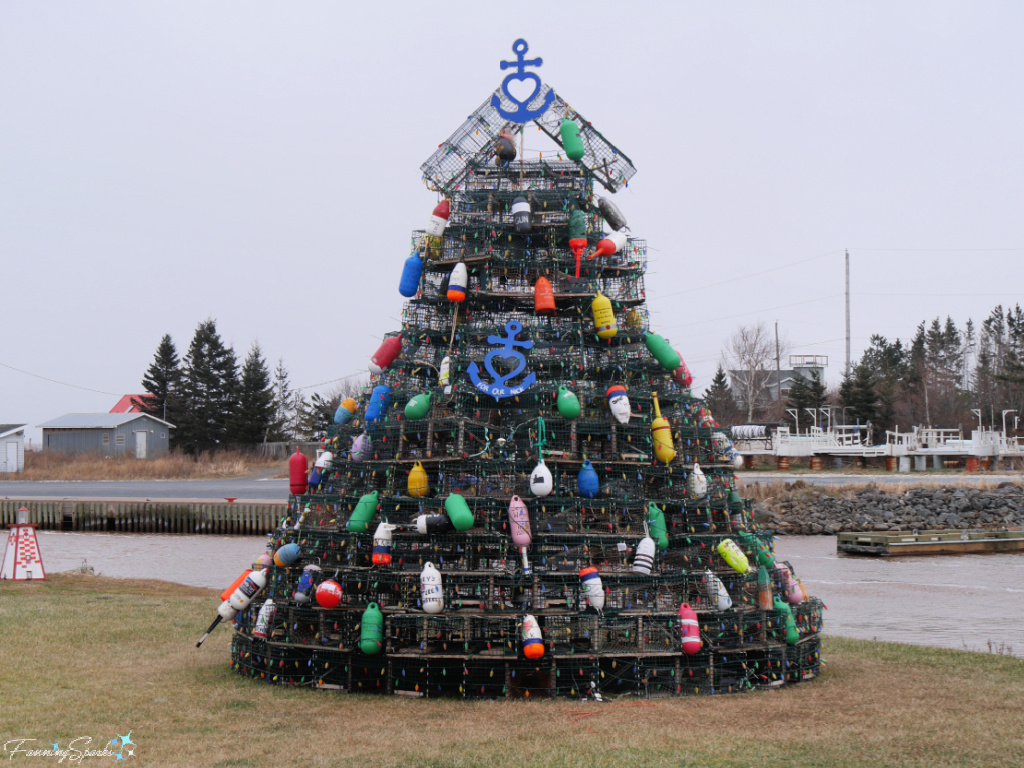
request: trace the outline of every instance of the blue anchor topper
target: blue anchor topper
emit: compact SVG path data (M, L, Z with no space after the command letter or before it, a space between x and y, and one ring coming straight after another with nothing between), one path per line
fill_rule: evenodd
M514 338L522 329L521 322L511 321L505 325L506 337L490 335L487 340L490 345L502 345L500 349L492 350L485 355L484 362L485 369L493 377L494 382L489 384L480 380L479 371L475 361L468 366L467 371L472 382L478 390L493 397L498 400L520 394L537 382L535 374L531 372L516 386L506 386L507 382L522 373L526 366L525 356L514 347L520 347L526 350L532 349L533 341L518 341ZM501 376L494 370L492 362L494 357L509 359L514 358L518 360L518 366L508 374Z
M534 73L525 71L525 67L540 67L543 62L542 57L528 60L523 58L529 46L524 39L520 38L513 44L512 49L517 57L515 61L500 61L500 69L505 70L515 66L515 71L505 77L501 85L502 92L511 101L517 105L517 111L509 112L502 108L500 98L496 93L492 97L491 104L504 119L523 124L542 115L549 108L555 97L555 93L549 89L541 105L536 110L529 110L527 106L537 95L542 85L540 78ZM520 101L509 90L509 83L514 80L534 80L534 89L526 99Z

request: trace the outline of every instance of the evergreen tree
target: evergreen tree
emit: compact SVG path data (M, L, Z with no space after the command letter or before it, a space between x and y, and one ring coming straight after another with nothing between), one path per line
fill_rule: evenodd
M291 389L289 379L289 374L283 363L283 358L280 358L273 374L273 394L274 416L268 440L278 442L288 440L294 436L294 423L295 419L294 402L294 394Z
M843 376L838 391L838 399L841 410L841 415L840 419L842 424L856 423L856 419L848 413L848 409L851 405L853 398L853 385L854 381L853 377L852 370L848 370Z
M343 397L340 393L334 393L323 396L318 393L314 393L306 400L298 399L296 426L297 437L303 440L317 440L326 435L327 430L333 423L333 417Z
M870 368L862 363L855 368L852 376L845 378L840 390L843 407L850 407L850 415L848 420L861 425L866 425L870 422L873 426L877 424L878 415L877 410L877 394L874 388L875 381Z
M151 397L143 399L133 399L133 404L143 412L178 426L181 415L181 376L180 361L174 344L170 335L165 334L160 341L152 363L147 370L142 380L142 386ZM177 430L171 430L171 445L177 444Z
M795 373L787 395L786 410L783 418L792 429L799 429L800 416L804 415L804 408L810 407L807 379L799 373ZM809 414L804 416L804 426L808 426ZM796 415L790 412L795 411Z
M224 345L216 328L215 320L210 318L198 325L184 362L183 385L183 413L178 436L179 443L186 452L195 453L213 448L227 440L236 409L239 386L236 357L232 349Z
M711 384L706 391L704 397L705 403L719 424L726 426L734 423L736 414L736 406L732 391L729 385L727 376L721 363L719 364Z
M257 444L268 440L274 425L275 415L274 391L270 376L258 342L254 342L242 366L237 410L231 429L230 441L244 444Z

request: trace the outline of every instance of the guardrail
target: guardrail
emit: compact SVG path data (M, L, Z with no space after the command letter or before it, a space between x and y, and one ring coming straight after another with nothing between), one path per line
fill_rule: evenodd
M23 507L29 510L28 522L43 529L75 531L258 535L273 532L281 518L287 514L287 505L279 502L261 503L194 502L182 501L139 501L115 499L11 500L0 500L0 527L9 527L17 522L17 512Z

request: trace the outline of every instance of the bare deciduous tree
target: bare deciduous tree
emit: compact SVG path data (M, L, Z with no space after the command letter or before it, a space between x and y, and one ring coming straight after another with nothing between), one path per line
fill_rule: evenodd
M755 325L739 327L730 340L725 352L726 361L733 381L733 389L737 393L741 408L745 410L748 423L754 421L755 412L762 413L768 411L773 403L769 395L769 384L775 367L777 350L774 335L762 321ZM780 341L778 354L784 354L788 345Z

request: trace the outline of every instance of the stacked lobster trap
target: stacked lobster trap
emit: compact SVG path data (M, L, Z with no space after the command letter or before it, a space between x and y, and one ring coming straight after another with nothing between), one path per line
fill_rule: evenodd
M613 194L635 174L631 160L545 85L517 114L501 88L422 166L424 180L441 198L426 228L414 232L399 283L405 302L401 328L389 332L370 363L371 380L362 397L342 402L312 469L300 453L292 457L289 511L253 571L229 599L236 629L230 650L238 673L283 685L414 696L515 696L700 695L781 686L814 678L820 667L821 602L809 596L791 566L774 560L772 533L755 525L750 502L737 494L731 438L689 389L692 379L678 352L649 326L645 295L646 243L632 235L618 206L595 192L595 180ZM529 161L522 156L523 132L532 125L556 142L554 150Z

